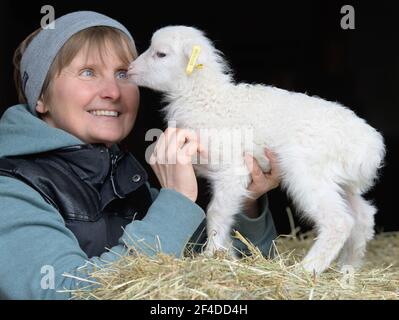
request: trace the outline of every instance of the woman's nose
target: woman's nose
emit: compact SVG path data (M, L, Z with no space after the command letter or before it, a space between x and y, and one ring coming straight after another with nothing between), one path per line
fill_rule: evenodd
M116 78L104 78L102 82L102 84L100 94L101 98L105 99L109 99L116 100L120 97L121 92Z

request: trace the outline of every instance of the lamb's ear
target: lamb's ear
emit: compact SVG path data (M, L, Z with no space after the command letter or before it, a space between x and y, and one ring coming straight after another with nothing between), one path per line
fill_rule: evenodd
M206 59L206 52L200 44L186 43L183 48L184 56L187 63L186 68L186 72L189 76L195 69L199 69L203 66Z

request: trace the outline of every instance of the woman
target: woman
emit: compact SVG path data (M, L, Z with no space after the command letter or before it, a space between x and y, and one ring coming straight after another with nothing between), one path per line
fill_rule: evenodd
M15 53L16 82L21 104L9 108L0 120L0 262L0 299L68 299L70 293L58 291L74 289L89 284L72 277L64 277L64 272L85 279L91 266L111 262L132 251L154 254L159 251L180 256L191 237L196 241L204 241L202 230L205 213L195 202L197 198L197 183L191 163L186 161L168 164L159 156L177 154L179 158L188 158L202 149L195 136L185 130L168 128L158 141L154 153L155 163L151 165L162 187L160 191L149 187L145 170L130 153L120 149L118 145L130 132L135 122L139 104L139 90L127 78L127 66L137 55L133 39L127 29L116 21L95 12L82 11L65 15L55 21L55 29L38 30L24 41ZM248 199L244 212L237 217L237 229L267 254L276 235L271 215L264 194L279 184L277 170L268 175L263 175L255 161L252 172L253 181L249 187L255 199ZM244 244L236 242L235 247L245 250ZM267 153L275 168L273 154Z

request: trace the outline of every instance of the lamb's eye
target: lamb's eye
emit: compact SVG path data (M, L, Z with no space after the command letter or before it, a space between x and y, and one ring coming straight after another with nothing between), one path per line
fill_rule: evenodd
M166 57L166 54L162 52L156 52L156 54L158 58L162 58Z

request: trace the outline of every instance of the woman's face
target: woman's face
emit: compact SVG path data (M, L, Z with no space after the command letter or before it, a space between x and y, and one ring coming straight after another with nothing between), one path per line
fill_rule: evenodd
M111 45L106 45L107 50L102 53L102 60L98 52L87 52L82 48L69 65L62 70L60 74L53 79L49 87L50 93L48 101L44 103L41 99L35 109L42 114L42 119L50 125L67 131L86 143L105 143L108 147L114 143L119 142L129 134L135 122L139 104L139 92L137 86L127 80L127 66L118 57Z

